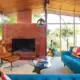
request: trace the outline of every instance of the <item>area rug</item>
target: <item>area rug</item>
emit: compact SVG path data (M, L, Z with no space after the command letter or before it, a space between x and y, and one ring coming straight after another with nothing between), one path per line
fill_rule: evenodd
M33 72L34 68L34 66L30 64L29 65L29 60L20 60L13 63L13 70L11 71L10 67L10 63L6 62L8 63L3 64L2 68L1 66L0 69L1 70L8 74L37 74ZM65 65L65 68L63 63L64 62L62 62L60 57L55 57L53 58L51 63L52 63L51 67L44 69L41 70L41 74L68 74L66 73L71 74L72 73L70 69L68 69Z
M52 60L52 66L48 68L41 70L41 74L68 74L66 73L70 74L73 73L69 68L65 66L65 68L63 62L61 61L61 57L54 57Z

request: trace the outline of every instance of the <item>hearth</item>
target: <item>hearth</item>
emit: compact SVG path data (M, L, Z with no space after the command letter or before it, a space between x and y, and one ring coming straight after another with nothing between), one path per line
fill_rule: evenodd
M15 52L15 51L18 52L35 52L35 39L29 38L15 38L13 39L12 40L12 51Z

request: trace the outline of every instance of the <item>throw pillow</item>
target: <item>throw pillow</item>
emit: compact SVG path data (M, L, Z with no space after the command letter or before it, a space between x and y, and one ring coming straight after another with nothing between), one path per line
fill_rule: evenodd
M72 54L71 55L73 56L80 57L80 47L73 47Z
M71 55L74 56L76 56L77 51L77 47L73 47Z
M11 80L6 74L0 71L0 80Z
M80 47L78 47L77 50L76 55L79 56L80 56Z

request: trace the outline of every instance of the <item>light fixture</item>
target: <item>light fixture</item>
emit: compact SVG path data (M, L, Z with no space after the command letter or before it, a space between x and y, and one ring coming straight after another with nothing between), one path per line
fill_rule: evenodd
M39 26L43 26L45 24L45 20L41 18L37 21L37 23Z

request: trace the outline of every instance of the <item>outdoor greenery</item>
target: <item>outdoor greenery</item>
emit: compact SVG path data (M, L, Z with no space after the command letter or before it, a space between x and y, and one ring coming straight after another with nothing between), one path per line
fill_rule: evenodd
M33 14L32 17L32 21L33 23L37 23L37 20L42 17L41 16L40 14Z
M17 23L17 17L10 17L9 19L11 20L8 20L4 19L4 23Z
M32 17L35 22L36 20L36 19L41 17L41 15L39 14L33 14Z
M49 45L51 45L50 40L53 40L53 44L52 42L53 48L60 48L60 35L61 37L61 39L65 41L66 41L67 45L67 49L68 51L68 46L69 46L68 42L68 38L71 37L75 36L74 35L74 30L73 29L70 25L66 25L66 28L65 26L61 26L61 35L60 34L60 28L56 28L55 30L49 30L48 28L47 33L47 44L48 42L47 46L48 48L52 47ZM75 27L75 35L78 34L80 33L78 32L80 32L78 28Z
M47 47L50 48L51 48L51 40L53 40L52 44L52 48L60 48L59 44L60 46L60 39L59 41L58 37L55 37L58 35L55 34L54 36L54 34L57 29L55 31L51 30L48 29L47 32ZM58 31L55 33L59 33L59 29Z
M15 17L8 18L11 20L6 20L5 18L3 22L7 24L8 23L16 23L17 22L17 18L16 17ZM0 23L0 39L2 36L2 23Z
M44 14L33 14L32 17L32 21L33 23L37 23L37 20L44 17Z

